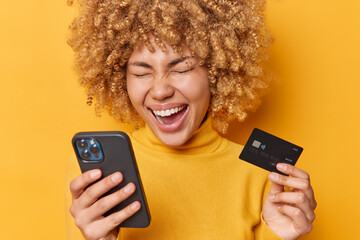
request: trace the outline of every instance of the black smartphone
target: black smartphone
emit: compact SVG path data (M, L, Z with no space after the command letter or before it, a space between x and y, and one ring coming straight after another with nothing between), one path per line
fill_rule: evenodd
M72 144L82 172L94 169L99 169L102 171L102 175L101 179L113 173L118 171L123 174L123 180L120 184L103 195L105 196L117 191L132 181L136 187L136 191L128 198L104 214L104 216L107 216L122 209L137 200L141 203L141 209L129 218L122 222L118 227L146 228L149 224L151 219L147 202L133 151L130 140L126 133L119 131L112 131L110 132L80 132L75 135L72 140Z

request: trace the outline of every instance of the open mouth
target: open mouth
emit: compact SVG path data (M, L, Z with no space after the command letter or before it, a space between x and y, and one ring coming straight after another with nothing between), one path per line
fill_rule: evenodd
M159 123L163 125L171 125L175 123L182 118L188 108L188 105L184 105L182 106L181 106L164 110L154 110L150 109L152 113L155 117L158 122Z

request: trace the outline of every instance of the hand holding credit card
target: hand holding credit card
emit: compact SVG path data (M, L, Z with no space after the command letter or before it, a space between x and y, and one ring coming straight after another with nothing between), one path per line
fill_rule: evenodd
M282 139L272 135L259 129L255 128L251 134L244 147L239 157L240 159L272 172L276 172L281 174L286 175L276 169L276 163L285 163L293 165L296 163L303 150L303 148Z

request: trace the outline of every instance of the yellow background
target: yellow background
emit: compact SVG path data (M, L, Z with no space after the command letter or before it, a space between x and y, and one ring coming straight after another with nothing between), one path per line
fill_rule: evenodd
M313 233L301 239L360 239L358 225L359 207L360 129L359 124L360 108L359 85L360 27L360 3L356 0L341 1L329 0L268 0L267 20L276 40L270 50L269 68L278 78L273 84L271 93L266 96L260 109L245 122L232 124L230 139L244 144L253 127L260 128L305 147L297 166L307 170L311 175L318 203ZM0 11L0 72L1 76L0 95L0 170L0 239L65 239L65 232L63 199L64 195L64 176L67 162L72 152L70 140L76 131L130 129L130 126L121 125L105 115L101 118L95 117L93 109L86 106L86 98L83 91L79 86L72 68L73 53L66 44L67 26L75 14L74 9L66 6L66 0L49 1L43 0L21 0L3 2Z

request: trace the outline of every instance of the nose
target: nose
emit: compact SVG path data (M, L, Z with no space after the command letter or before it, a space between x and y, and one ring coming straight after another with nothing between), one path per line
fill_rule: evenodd
M175 92L175 88L173 87L171 83L167 77L163 76L165 77L157 77L153 79L151 88L150 93L150 94L152 98L160 101L164 100L173 96Z

